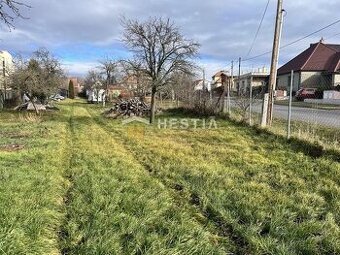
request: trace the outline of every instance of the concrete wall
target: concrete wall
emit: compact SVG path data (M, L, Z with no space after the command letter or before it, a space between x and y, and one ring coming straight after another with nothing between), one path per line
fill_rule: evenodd
M323 75L322 72L302 72L301 75L301 87L316 88L325 88L323 89L330 88L332 85L332 78L331 76Z
M335 77L331 75L326 75L321 72L303 72L299 73L294 73L294 77L293 90L295 92L301 88L305 87L308 88L313 88L330 89L334 86L335 82L335 80L339 82L340 84L340 76ZM278 76L277 88L281 88L281 89L285 88L289 91L290 79L290 74L284 74L286 75L282 75Z
M340 74L334 74L333 77L333 86L335 86L340 85Z
M291 74L284 74L286 75L282 75L278 76L277 83L277 89L283 89L289 91L290 86ZM300 87L300 73L294 73L293 90L294 91L296 92Z
M240 89L240 91L247 92L245 91L249 91L250 85L250 83L253 88L258 88L262 87L264 83L266 83L267 78L265 77L260 77L252 76L252 74L247 74L240 77L240 86L239 83L238 85L239 81L238 77L235 77L234 82Z

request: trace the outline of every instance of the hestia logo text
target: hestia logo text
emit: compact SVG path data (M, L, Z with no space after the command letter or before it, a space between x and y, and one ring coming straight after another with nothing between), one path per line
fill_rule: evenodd
M158 128L161 129L195 129L193 130L200 129L217 129L217 123L215 119L214 118L204 119L184 119L168 118L170 119L164 118L166 119L158 119Z

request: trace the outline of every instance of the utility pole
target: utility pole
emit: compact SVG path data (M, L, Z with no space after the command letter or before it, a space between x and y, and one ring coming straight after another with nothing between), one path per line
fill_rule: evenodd
M227 97L228 103L227 109L228 107L228 114L230 117L231 111L231 107L230 92L231 88L233 88L234 80L234 61L232 61L231 64L231 79L228 89L228 93Z
M238 89L238 95L240 95L240 91L241 83L240 85L241 70L241 56L239 59L239 64L238 69L239 67L238 72L238 86L237 91Z
M204 68L202 69L203 73L203 90L205 91L206 90L205 77L205 69Z
M203 80L202 88L203 92L203 100L204 112L206 109L206 91L205 76L205 71L204 66L202 70L203 72L203 78L202 76Z
M272 124L273 115L274 97L274 93L276 88L277 70L279 55L280 43L282 31L283 17L283 0L278 0L276 21L274 38L272 55L271 66L269 82L269 90L268 88L269 95L267 113L267 118L266 122L267 126L271 126Z
M252 112L253 96L253 89L252 85L253 81L253 75L251 78L249 90L249 124L251 127L252 123Z

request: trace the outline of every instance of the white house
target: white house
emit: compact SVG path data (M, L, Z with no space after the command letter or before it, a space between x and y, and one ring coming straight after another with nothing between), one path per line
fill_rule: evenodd
M89 103L96 103L103 102L105 99L105 90L103 89L98 89L94 88L96 89L87 90L87 98Z
M4 99L11 99L13 95L13 94L12 90L8 81L8 77L14 70L13 56L7 51L3 50L1 51L0 52L0 90L2 91Z

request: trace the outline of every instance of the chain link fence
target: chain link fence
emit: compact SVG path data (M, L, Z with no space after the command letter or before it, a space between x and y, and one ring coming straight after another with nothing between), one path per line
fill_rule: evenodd
M321 72L293 72L285 75L278 76L273 109L273 124L269 129L277 133L291 137L295 137L312 142L317 142L322 144L329 148L333 148L340 149L340 74L332 74ZM249 85L242 93L234 94L231 99L232 104L231 111L231 117L247 122L252 125L259 125L263 124L263 103L266 92L266 84L262 88Z

